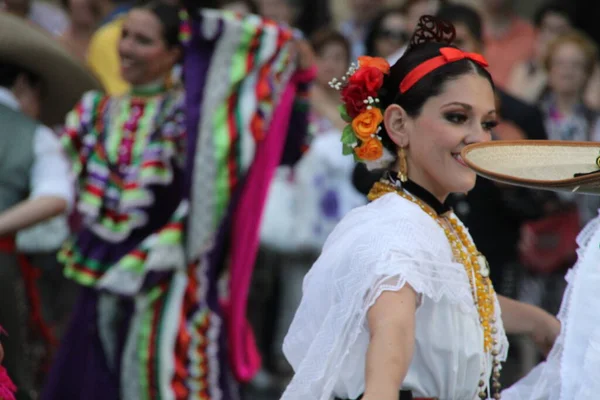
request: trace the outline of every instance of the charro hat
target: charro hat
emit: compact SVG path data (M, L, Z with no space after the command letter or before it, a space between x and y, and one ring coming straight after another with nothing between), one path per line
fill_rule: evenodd
M23 68L37 75L43 83L44 87L41 106L41 121L45 124L51 126L62 123L66 114L77 102L86 91L94 89L101 89L101 85L82 63L70 54L56 39L46 32L23 19L4 12L0 11L0 63L9 63Z
M583 142L538 140L523 140L521 141L495 141L473 144L465 147L462 151L462 157L466 164L479 175L495 181L519 186L556 191L562 191L600 195L600 143L594 142Z

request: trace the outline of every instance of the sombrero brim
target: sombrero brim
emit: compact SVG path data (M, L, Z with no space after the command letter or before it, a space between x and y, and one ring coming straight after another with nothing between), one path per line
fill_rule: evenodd
M557 191L565 191L600 195L600 170L598 158L600 154L600 143L591 142L545 141L524 140L522 141L496 141L473 144L465 147L462 151L462 157L466 164L479 175L495 181L525 187Z
M50 34L20 18L16 17L5 12L0 12L0 62L8 62L22 67L39 76L44 83L44 93L41 106L41 121L45 124L51 126L63 123L65 115L77 102L86 91L95 89L101 90L102 86L83 64L74 57L54 38Z

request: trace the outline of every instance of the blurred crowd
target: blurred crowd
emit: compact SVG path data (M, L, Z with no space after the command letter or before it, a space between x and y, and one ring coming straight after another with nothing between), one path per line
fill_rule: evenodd
M497 87L497 104L501 121L493 136L493 140L545 140L600 141L600 67L597 32L586 16L593 15L594 2L549 0L537 1L535 12L523 12L513 0L480 0L464 1L422 0L387 1L379 0L222 0L210 5L243 14L254 13L295 28L302 39L298 41L299 62L307 66L316 65L317 75L308 96L310 140L302 159L293 167L279 167L271 187L261 230L261 245L252 282L248 311L264 361L262 369L247 389L247 399L276 398L292 373L281 351L282 342L301 296L303 277L317 257L331 230L348 211L367 202L366 193L379 176L343 156L340 138L345 125L339 115L339 93L328 85L333 78L344 76L352 62L360 55L378 56L394 62L403 54L420 15L437 14L456 26L456 45L466 51L484 53ZM538 305L557 313L565 284L564 275L575 259L575 235L584 224L596 215L600 198L571 194L556 194L500 185L480 178L473 192L449 198L458 216L464 221L478 246L490 262L493 281L499 293ZM129 87L120 76L117 44L121 35L122 17L135 3L127 0L64 0L52 3L35 0L0 0L0 9L31 21L55 37L71 54L85 63L111 94L124 93ZM32 255L42 274L38 280L44 315L59 336L74 301L74 286L63 279L52 251ZM520 338L513 338L513 356L504 379L513 380L524 374L540 360L533 347ZM49 356L32 344L29 349L31 361L39 371L34 388L40 388ZM18 96L22 109L35 118L40 118L40 105ZM14 81L7 80L0 68L0 89L15 91ZM77 215L69 217L69 228L77 229Z

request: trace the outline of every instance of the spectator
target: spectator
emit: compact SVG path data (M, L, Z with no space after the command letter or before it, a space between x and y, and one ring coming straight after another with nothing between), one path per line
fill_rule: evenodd
M595 69L598 52L595 45L584 33L573 31L558 38L550 44L545 60L545 65L548 75L548 92L540 103L545 117L549 138L555 140L600 141L600 127L597 113L585 105L583 98L586 86Z
M351 48L349 42L342 34L335 31L325 30L313 35L311 42L316 55L316 60L318 71L316 84L311 91L312 121L313 131L322 132L335 128L340 130L344 129L346 123L340 118L339 109L339 92L329 86L329 82L334 78L338 78L344 76L348 69L351 59Z
M419 18L423 15L435 15L442 4L446 3L446 0L407 0L401 9L406 19L406 26L405 28L407 32L413 32L417 25ZM406 50L408 42L408 39L406 44L387 57L386 57L391 66L396 63Z
M533 53L535 34L533 26L528 22L517 16L514 7L514 0L483 0L483 13L485 24L485 33L486 55L495 84L500 87L506 87L512 69L520 63L530 59Z
M384 0L350 0L349 2L351 13L351 17L340 25L340 30L350 42L352 47L352 59L356 59L365 54L365 44L368 27L384 6Z
M550 44L545 61L545 65L548 75L548 92L541 101L540 105L545 117L549 138L555 140L600 141L600 126L597 112L589 108L584 101L585 88L594 71L598 54L596 46L586 35L580 32L574 31L560 37ZM585 221L595 214L595 210L588 210L593 213L584 218Z
M377 57L387 58L406 45L410 37L410 30L407 29L407 20L404 13L401 9L387 9L378 14L371 24L367 33L365 44L366 55Z
M0 9L29 20L49 32L56 36L62 35L66 30L69 24L69 20L65 12L53 4L41 1L23 0L0 0Z
M408 32L414 32L417 26L420 17L424 15L435 15L439 9L447 0L406 0L403 6L403 11L405 15L407 20L407 24L406 28Z
M571 16L568 9L560 3L554 2L543 6L538 10L534 19L536 31L536 39L534 52L531 58L516 65L511 72L507 87L507 91L524 101L535 105L540 99L544 91L547 87L547 75L543 63L549 43L559 36L568 32L573 28Z
M85 61L89 44L92 36L100 17L99 10L94 0L63 0L63 5L70 15L70 23L68 28L59 39L72 54L81 60Z

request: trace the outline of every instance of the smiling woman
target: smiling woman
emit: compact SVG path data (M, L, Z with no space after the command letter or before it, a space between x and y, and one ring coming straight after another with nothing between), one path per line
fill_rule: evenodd
M475 175L459 154L466 145L489 140L491 131L497 123L493 83L484 58L478 54L464 52L451 45L456 33L452 25L429 16L423 16L405 54L392 68L381 58L360 57L343 79L330 82L342 95L342 118L348 123L343 135L344 152L372 168L386 169L385 177L373 186L369 195L370 204L355 210L344 218L329 237L320 256L304 280L302 301L284 343L284 353L296 372L281 400L331 399L395 400L399 398L453 399L500 398L500 363L505 360L508 348L504 323L511 332L538 334L551 342L558 333L557 320L541 310L496 296L489 275L489 267L485 258L477 249L465 227L444 203L449 193L470 191L475 184Z
M142 8L133 9L128 15L123 24L122 34L118 49L121 62L121 73L123 78L133 86L149 84L157 81L164 80L181 56L181 50L178 39L180 21L177 9L160 2L151 2Z

